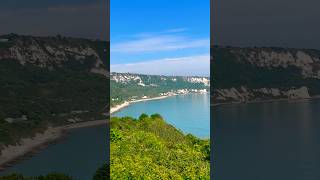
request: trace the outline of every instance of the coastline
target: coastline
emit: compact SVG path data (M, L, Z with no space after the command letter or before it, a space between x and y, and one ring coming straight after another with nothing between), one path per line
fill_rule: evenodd
M71 124L55 127L50 127L42 133L36 133L34 137L30 138L22 138L18 145L10 145L0 150L1 153L0 158L0 172L5 170L10 167L13 166L21 161L26 159L40 152L48 147L49 145L54 144L63 139L67 137L69 131L73 129L83 128L97 126L106 125L108 120L104 119L105 120L99 120L82 122Z
M125 102L114 107L111 107L110 110L110 114L112 114L119 111L124 108L130 105L131 104L139 102L141 102L153 100L157 100L167 98L169 97L179 95L177 94L171 94L173 95L168 95L155 97L142 99L135 100L129 101L125 101Z
M110 115L119 111L126 107L127 107L132 104L134 103L148 101L153 100L157 100L166 98L179 95L194 94L195 93L192 93L180 94L175 93L168 95L160 96L149 98L134 100L130 101L126 101L121 104L114 106L116 107L111 107L110 110ZM204 94L202 93L196 93L195 94ZM206 94L207 94L209 93L204 93Z

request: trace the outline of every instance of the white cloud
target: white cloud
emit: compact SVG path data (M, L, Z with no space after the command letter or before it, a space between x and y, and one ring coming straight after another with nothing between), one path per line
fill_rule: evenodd
M163 31L155 32L144 32L136 34L133 37L141 38L154 37L156 37L162 35L176 34L179 33L187 31L187 28L171 28L173 29L168 29Z
M174 29L170 29L163 32L165 33L174 33L183 32L187 30L186 28L176 28Z
M200 76L209 76L210 72L210 54L203 54L205 55L190 56L186 57L172 58L168 58L156 60L152 60L134 63L126 64L119 64L111 65L111 72L124 72L145 74L156 75L174 75L189 76L193 75Z
M194 39L183 36L182 36L166 34L164 35L153 35L143 36L139 39L122 42L113 44L111 44L111 52L126 53L136 53L151 52L168 51L172 51L176 50L194 48L209 47L210 41L209 43L209 39ZM167 30L171 32L169 33L180 32L184 30L185 29L170 29L172 30Z

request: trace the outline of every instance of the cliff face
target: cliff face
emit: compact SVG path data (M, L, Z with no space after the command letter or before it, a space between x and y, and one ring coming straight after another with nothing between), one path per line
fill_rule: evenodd
M99 74L106 75L106 50L107 52L106 42L81 39L60 37L61 36L53 37L42 37L22 36L11 34L9 35L0 36L0 60L14 60L18 61L21 65L30 64L40 67L44 68L53 69L65 66L69 66L72 64L81 64L85 66L85 69L93 73L97 73Z
M213 47L212 54L213 61L212 65L213 77L213 89L214 87L213 100L216 103L239 102L244 102L264 100L283 99L303 99L312 97L320 94L320 51L316 50L304 49L265 48L245 48L223 47Z
M210 81L209 77L199 77L193 76L187 77L179 76L175 76L145 75L140 74L124 73L113 73L115 72L111 73L110 78L111 80L117 83L128 84L132 83L133 84L141 86L157 86L165 84L176 83L181 83L198 84L204 87L209 87L210 85Z

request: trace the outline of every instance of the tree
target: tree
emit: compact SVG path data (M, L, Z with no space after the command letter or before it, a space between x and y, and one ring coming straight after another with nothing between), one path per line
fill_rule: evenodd
M156 113L154 114L152 114L151 117L152 119L156 119L156 118L160 119L164 119L163 118L160 114Z
M150 117L146 114L144 113L140 115L139 120L148 119Z

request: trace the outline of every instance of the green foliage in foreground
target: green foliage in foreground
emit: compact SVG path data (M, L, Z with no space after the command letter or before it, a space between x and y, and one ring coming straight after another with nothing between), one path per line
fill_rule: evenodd
M196 179L210 179L210 166L209 162L210 149L209 140L202 140L191 135L185 135L181 132L165 122L161 116L157 114L149 116L145 115L141 115L139 119L134 119L129 117L119 118L114 116L111 120L111 124L110 139L111 143L110 148L110 167L111 179Z

